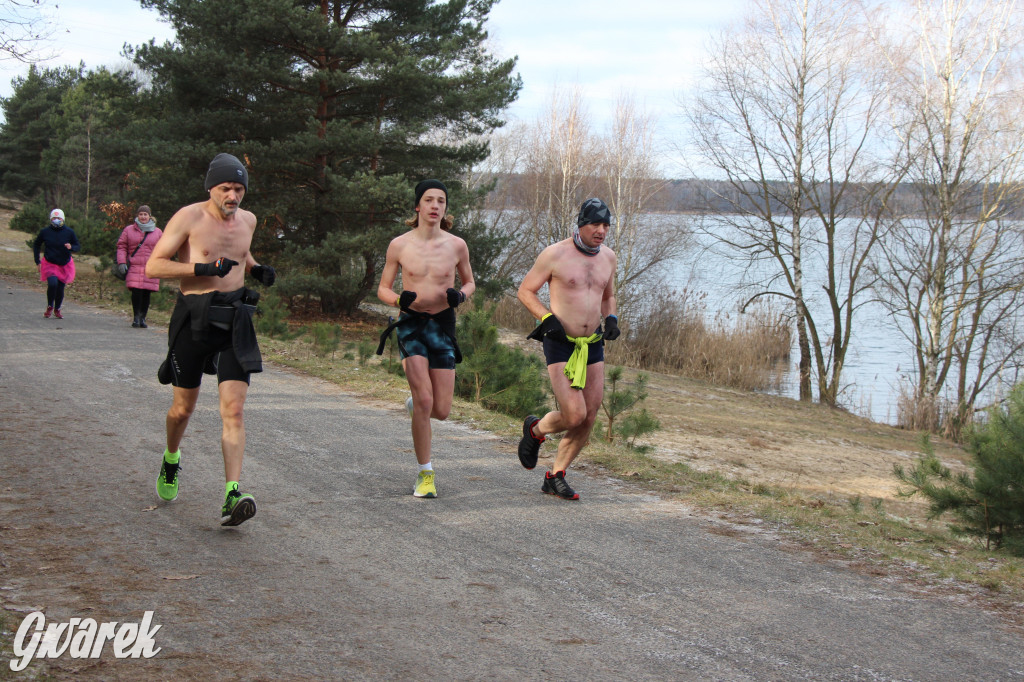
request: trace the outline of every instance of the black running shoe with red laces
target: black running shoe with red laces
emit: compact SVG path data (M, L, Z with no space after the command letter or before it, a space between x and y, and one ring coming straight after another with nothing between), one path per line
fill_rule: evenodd
M565 471L559 471L552 473L546 471L544 482L542 488L542 492L560 497L567 500L579 500L579 496L569 485L564 479Z
M533 426L539 422L541 418L531 415L525 419L523 427L523 435L518 446L518 456L523 467L531 471L537 464L540 446L547 438L541 437L539 438L534 435L532 430Z

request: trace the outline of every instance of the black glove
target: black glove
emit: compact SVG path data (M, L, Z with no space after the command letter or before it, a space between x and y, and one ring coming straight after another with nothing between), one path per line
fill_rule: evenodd
M194 267L194 274L197 276L212 276L223 277L227 275L234 265L238 265L238 262L224 257L222 257L211 263L197 263Z
M607 315L604 319L604 326L603 339L609 341L617 339L620 335L620 331L617 320L617 316L613 315Z
M569 344L565 331L557 317L550 313L543 317L540 323L526 338L542 341L545 336L550 338L555 341Z
M466 300L466 295L460 290L453 288L447 288L446 293L447 301L450 308L457 308L458 305Z
M264 285L269 287L273 285L276 279L276 272L274 268L270 266L260 265L256 265L251 268L250 272L251 276L258 280Z
M128 271L129 267L126 263L119 263L117 266L117 272L121 277L125 277Z
M398 302L399 307L402 311L408 309L417 296L415 291L401 291Z

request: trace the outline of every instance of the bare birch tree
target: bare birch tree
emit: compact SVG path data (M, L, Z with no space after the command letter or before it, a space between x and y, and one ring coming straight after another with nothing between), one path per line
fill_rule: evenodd
M0 60L11 59L25 63L34 63L51 58L55 53L47 45L54 31L52 21L41 12L45 7L45 0L0 0Z
M590 126L589 116L583 104L579 87L568 90L556 90L552 96L550 109L546 118L538 120L531 138L533 142L526 154L524 172L532 181L525 186L532 196L527 199L537 253L548 245L569 236L590 175L595 171L594 164L598 153Z
M466 214L466 219L487 225L487 229L507 244L494 270L496 279L508 281L517 280L530 268L534 254L535 236L524 229L522 223L523 217L519 194L520 187L513 179L522 167L530 144L531 131L524 122L515 122L486 138L491 152L484 161L468 171L463 179L465 186L471 191L489 188L488 200L480 207Z
M1014 2L987 0L917 0L897 6L895 23L892 14L881 15L877 33L889 59L890 79L889 93L895 132L911 155L911 177L916 201L884 241L884 258L880 266L880 299L890 308L902 332L912 342L916 359L915 414L900 416L908 426L936 430L942 421L954 437L971 418L977 399L1003 372L1020 369L1023 337L1019 327L1024 253L1021 231L1012 209L1020 210L1024 131L1020 122L1024 93L1021 83L1022 14ZM892 35L894 24L910 31L909 35Z
M620 255L616 282L620 311L628 318L631 306L639 305L648 282L684 251L688 244L686 223L650 215L650 203L663 183L657 161L654 121L627 95L620 96L613 124L605 134L592 131L579 89L554 92L550 109L544 117L497 132L491 139L492 156L474 170L466 184L474 186L489 179L498 179L497 187L490 195L487 220L492 230L511 239L497 270L517 280L526 272L544 247L570 236L582 201L592 196L602 197L609 205L616 221L610 233L609 244Z
M627 318L649 297L651 278L682 255L689 245L689 228L681 219L653 215L649 208L655 195L665 185L657 160L655 135L656 127L652 117L640 110L633 96L621 95L617 102L615 118L608 135L599 142L602 161L595 193L607 202L616 221L608 237L609 246L615 250L618 258L616 281L619 308Z
M730 214L709 219L706 234L723 253L744 265L747 304L763 297L781 297L791 308L798 339L799 396L812 401L814 383L821 403L837 405L842 391L842 369L849 349L856 310L870 299L869 257L878 242L885 206L899 176L899 168L881 159L870 145L880 112L878 91L861 59L861 14L854 3L825 0L753 0L748 17L715 41L704 66L704 84L686 110L692 126L694 159L725 179L725 189L708 189L732 207Z

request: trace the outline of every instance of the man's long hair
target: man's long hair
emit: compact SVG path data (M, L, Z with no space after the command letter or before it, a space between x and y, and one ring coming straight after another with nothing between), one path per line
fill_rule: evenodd
M440 224L441 229L445 231L450 231L453 225L454 220L452 216L446 213L446 215L441 219ZM404 221L406 225L415 228L418 224L419 213Z

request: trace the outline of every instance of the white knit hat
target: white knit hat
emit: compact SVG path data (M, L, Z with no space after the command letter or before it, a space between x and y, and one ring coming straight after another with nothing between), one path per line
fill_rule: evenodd
M56 219L60 219L63 223L65 219L65 213L61 209L57 208L52 210L49 217L51 222Z

